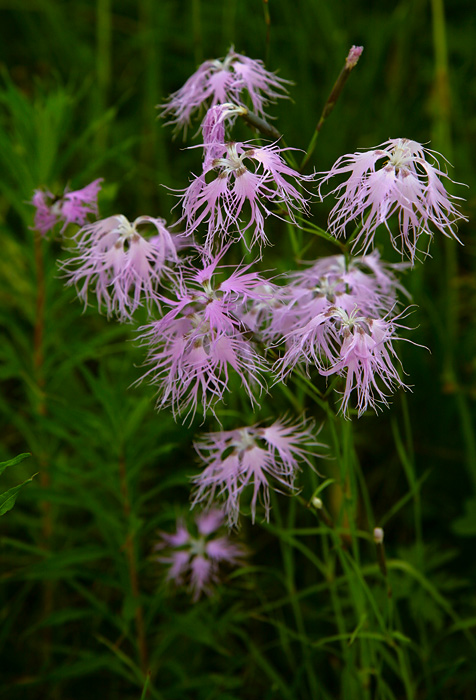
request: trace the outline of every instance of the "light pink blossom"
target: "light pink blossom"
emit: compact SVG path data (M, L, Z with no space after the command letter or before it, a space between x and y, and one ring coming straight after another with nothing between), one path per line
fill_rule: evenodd
M289 273L283 276L287 281L273 297L273 306L268 310L265 334L269 340L276 341L280 338L302 328L315 317L336 306L351 314L358 307L361 314L375 316L384 315L396 306L397 298L397 291L409 296L395 276L394 270L407 266L409 263L387 264L381 260L378 251L374 250L371 254L357 257L338 255L321 258L305 269Z
M377 411L379 404L388 406L387 396L398 388L408 388L402 380L398 371L398 358L393 346L393 341L397 339L397 328L402 326L393 319L375 319L341 313L342 341L333 365L327 369L320 369L322 375L338 374L347 378L341 404L341 411L346 414L351 393L355 388L357 395L357 408L359 418L369 407ZM396 361L397 367L393 366Z
M296 474L300 467L300 462L305 462L311 465L311 447L322 446L317 443L313 434L313 424L304 420L294 424L290 421L277 420L268 427L250 426L228 431L222 431L204 434L200 440L193 444L201 460L207 465L203 472L192 479L196 487L193 499L193 506L205 503L207 508L216 502L222 503L230 528L238 524L241 496L246 487L251 486L253 491L250 505L252 521L255 522L258 499L264 505L265 517L269 521L270 503L270 480L273 488L293 493Z
M347 415L351 393L355 390L357 397L357 406L359 418L369 408L377 410L380 404L388 406L387 396L397 388L407 388L402 380L398 371L398 358L392 343L401 338L396 334L402 326L397 321L403 314L392 317L391 313L381 318L373 318L362 314L358 308L349 313L345 309L331 304L327 309L323 310L301 327L296 327L286 335L287 349L283 357L276 362L273 369L282 381L296 365L302 364L308 372L311 365L316 366L320 374L327 377L336 374L346 379L340 410Z
M286 96L286 86L289 82L266 70L262 62L236 53L232 46L225 58L205 61L177 92L172 93L165 104L159 106L162 110L161 115L169 119L169 123L175 124L178 129L182 128L186 131L192 116L204 106L208 108L218 104L229 102L242 105L249 95L254 112L265 117L265 108L269 103Z
M65 230L69 223L73 223L82 226L87 222L89 213L97 216L98 212L97 199L98 193L101 187L102 179L97 179L82 189L74 191L65 190L62 196L56 197L50 192L39 189L35 190L31 203L35 208L34 229L45 235L52 230L57 224L62 223L61 233Z
M380 403L386 405L389 393L399 387L406 388L394 364L397 359L393 344L399 338L397 330L403 327L398 321L406 312L398 313L398 292L409 296L396 277L395 270L409 267L409 263L389 264L382 261L377 250L367 255L355 257L339 255L322 258L304 270L288 274L288 282L275 297L278 301L270 313L266 328L262 330L263 336L276 347L284 341L286 353L272 366L280 381L284 380L295 367L302 366L308 373L313 365L322 376L338 375L347 379L340 408L344 413L348 413L350 395L355 391L359 416L368 408L376 409Z
M375 232L380 225L384 224L390 233L391 241L396 250L408 256L412 263L419 252L427 253L435 228L446 236L458 239L456 221L460 219L466 220L453 202L458 199L449 194L441 181L450 177L441 169L435 152L425 148L419 143L406 139L390 139L375 149L346 155L338 159L329 172L323 174L320 186L335 176L348 175L348 179L331 191L339 199L329 215L329 231L336 236L344 235L347 225L355 221L359 227L353 245L366 252L373 244ZM393 232L388 221L394 213L398 216L398 232ZM426 242L419 248L424 237Z
M130 319L133 313L144 301L148 304L158 299L157 288L163 276L171 273L171 265L178 262L177 253L173 237L167 229L165 220L146 216L138 217L132 224L124 215L116 215L85 226L73 237L76 246L71 250L73 257L65 261L61 266L67 280L67 284L76 286L80 299L87 305L89 292L94 292L97 299L99 310L105 309L108 316L116 314L121 321ZM146 228L154 230L154 235L148 239L142 234Z
M162 318L141 328L140 342L148 347L146 363L150 368L142 378L158 386L158 408L171 407L175 417L182 412L192 419L200 402L204 416L209 408L213 413L216 402L223 401L228 388L230 373L237 373L252 404L257 403L257 396L264 387L262 373L269 368L266 360L260 355L241 319L248 302L264 298L264 280L256 273L250 271L250 265L237 267L231 273L218 265L220 257L212 259L204 258L202 269L182 268L174 300L161 296L161 306L169 309Z
M217 157L221 147L222 156L210 159L205 151L204 169L201 175L193 179L181 198L187 235L193 233L201 223L209 223L204 247L209 251L219 248L231 237L240 237L244 240L247 229L252 229L251 245L257 243L260 247L268 242L264 227L266 217L271 214L281 218L284 213L296 224L294 212L307 212L309 199L304 188L304 183L314 180L315 175L302 175L288 165L281 154L288 149L273 144L259 147L249 143L235 142L215 143L213 147Z
M215 586L219 583L223 565L234 566L241 564L246 553L245 549L239 544L235 542L226 534L217 534L224 521L224 513L217 509L213 509L208 512L200 513L195 517L191 533L181 518L177 520L175 533L160 532L160 541L155 545L155 551L165 552L157 557L157 561L168 565L167 580L171 580L179 587L184 586L192 594L192 598L195 603L202 594L211 595Z

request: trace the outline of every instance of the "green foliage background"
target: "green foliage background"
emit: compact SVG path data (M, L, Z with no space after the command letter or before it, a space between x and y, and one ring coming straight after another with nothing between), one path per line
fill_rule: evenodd
M475 319L474 156L476 151L475 12L470 0L404 0L384 3L359 0L253 0L23 1L0 2L0 176L1 462L28 451L33 457L1 475L7 489L39 473L18 495L16 506L2 518L0 585L0 696L10 699L157 698L171 699L300 698L473 698L476 678L474 627L476 623L476 564ZM311 163L318 170L328 169L339 155L403 136L430 144L453 164L452 177L470 188L454 187L471 222L459 228L464 247L436 237L430 258L403 279L418 308L411 318L412 340L430 348L432 353L405 343L401 354L412 392L394 398L392 409L346 426L335 424L335 439L353 474L351 496L331 461L322 469L342 487L330 492L328 507L351 532L354 544L347 550L339 536L294 499L276 498L271 524L244 525L240 537L254 548L249 566L232 575L213 597L192 605L186 595L167 590L151 554L157 529L171 529L176 515L187 510L190 474L196 469L190 443L195 429L175 424L168 412L154 413L152 388L130 386L140 375L141 352L130 340L130 330L82 309L57 276L56 260L64 254L59 244L35 245L29 200L35 187L78 188L98 177L105 177L100 213L167 217L174 201L167 189L185 187L189 172L200 168L198 157L158 121L154 106L179 87L203 59L223 56L231 45L295 82L291 101L283 101L272 111L288 145L306 149L325 101L352 43L365 50L320 138ZM385 527L388 580L380 574L370 533L374 524ZM281 269L292 259L283 228L277 228L268 263ZM319 480L304 477L302 499L308 499ZM316 224L324 226L328 204L314 207ZM322 439L332 444L332 428L325 426Z

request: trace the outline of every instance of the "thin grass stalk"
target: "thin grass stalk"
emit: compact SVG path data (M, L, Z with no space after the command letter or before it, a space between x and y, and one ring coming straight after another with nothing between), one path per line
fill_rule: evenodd
M454 354L458 336L458 322L460 303L456 281L458 270L456 247L455 242L445 237L445 276L446 284L444 292L445 304L445 356L444 379L447 391L456 394L455 400L460 419L461 430L465 446L467 470L472 482L474 491L476 492L476 439L466 396L458 381L455 365ZM446 153L451 162L453 147L451 133L451 96L447 41L444 0L431 0L432 26L435 64L434 137L436 148Z
M264 18L266 30L265 43L265 56L264 60L265 64L269 63L270 42L271 30L271 18L269 8L269 0L263 0L263 4Z
M365 585L365 591L356 585L355 576L359 575L363 586L365 581L361 572L359 540L356 521L359 492L358 487L359 481L363 496L367 519L373 526L374 518L364 476L361 470L353 442L353 423L340 416L330 415L328 418L334 443L333 448L339 468L341 487L341 503L340 510L341 516L350 533L350 542L338 540L335 532L331 532L335 542L335 550L348 580L348 589L354 606L357 619L364 621L368 604L375 615L375 619L381 630L394 630L394 608L388 576L384 575L387 592L384 617L371 589ZM360 641L361 663L364 669L375 667L381 644L365 638L360 638L358 634ZM370 697L370 676L362 679L362 691L366 697ZM409 690L411 683L404 682ZM350 546L351 551L347 550L346 544ZM400 666L402 661L398 654ZM338 425L333 424L338 420Z
M433 142L436 149L443 151L448 159L452 161L451 112L450 85L448 59L444 5L444 0L431 0L431 12L434 55L434 69L433 130ZM457 336L458 296L457 289L454 283L457 275L457 268L456 245L453 240L445 237L444 241L445 251L444 259L445 283L444 297L445 301L445 356L444 379L447 390L453 392L457 385L454 364L454 349Z
M97 91L97 112L100 117L106 111L111 82L112 70L112 10L111 6L112 0L97 0L96 27L96 65ZM97 146L100 151L106 151L107 145L109 124L105 122L99 130L98 128L96 139Z
M46 295L45 274L43 248L43 239L40 233L35 231L34 236L34 255L36 284L35 322L33 332L33 366L35 381L35 404L34 411L40 421L47 415L47 408L45 396L44 345ZM41 510L41 546L44 550L49 551L53 529L51 502L46 499L42 499L40 504ZM37 455L40 487L43 491L49 488L51 481L49 466L49 460L41 442L40 452ZM42 611L43 619L48 618L53 610L53 581L45 581L43 588L43 607ZM47 665L51 655L51 628L47 627L44 632L42 648L43 660Z
M336 555L335 548L329 544L333 537L332 529L329 528L329 536L324 536L321 538L323 551L323 558L327 565L328 569L327 582L331 603L334 614L335 625L341 638L340 642L341 652L347 665L350 652L349 647L345 640L348 633L345 617L343 613L341 603L337 589L336 578L335 574L336 568Z
M201 11L201 0L192 0L192 31L194 55L195 62L197 66L203 61L203 43L202 34Z
M142 123L142 132L140 146L140 162L144 172L143 185L138 192L138 209L142 211L149 211L151 206L158 207L158 211L165 212L168 208L167 195L162 187L157 188L157 180L163 183L168 175L167 166L167 154L165 144L165 129L160 128L154 106L161 102L163 98L163 64L164 58L161 37L158 28L167 22L167 8L153 0L141 0L139 5L140 31L144 38L141 42L143 73Z
M233 44L236 33L235 29L236 25L237 0L226 0L228 1L222 4L223 11L222 26L222 35L226 46Z
M300 165L299 170L301 172L305 169L315 149L317 139L326 120L332 112L339 97L350 74L357 62L358 57L355 63L351 62L346 58L344 65L332 88L330 93L325 103L321 114L316 126L312 137Z
M318 683L312 664L309 645L304 640L307 636L307 632L305 626L301 608L298 600L296 596L295 579L294 553L292 544L285 542L281 537L280 544L285 572L286 581L296 626L301 639L301 645L309 688L311 693L310 697L318 697ZM288 531L293 529L295 524L296 504L296 500L292 499L289 509L288 520L286 527ZM278 499L275 499L274 509L277 519L278 525L282 528L282 517L279 510Z
M359 567L360 553L359 555L357 530L355 521L357 498L356 476L353 472L353 456L354 452L352 436L352 423L341 416L336 416L328 406L328 423L331 428L331 433L333 441L332 450L337 462L340 476L340 488L337 494L338 503L336 508L339 526L349 530L349 536L339 535L334 529L330 528L329 533L334 546L330 549L324 537L324 545L328 553L332 552L332 570L335 571L338 559L342 567L346 578L350 597L354 606L356 619L362 620L364 612L364 601L354 586L353 577L349 575L348 567L343 566L343 554L350 544L352 554L347 555L355 561L355 567ZM344 641L349 634L343 615L341 604L332 578L329 578L329 590L337 624L339 635L343 635L341 645L347 669L356 664L354 654L348 643ZM365 669L370 667L370 646L367 641L360 639L360 646L362 657L362 665ZM366 698L370 698L368 683L362 679L361 690ZM356 667L354 672L359 675Z
M148 656L145 629L143 610L140 600L140 592L136 558L136 547L135 538L133 532L129 531L123 547L126 555L130 583L132 596L135 604L134 611L137 644L141 669L145 676L148 669ZM129 491L127 479L126 463L123 450L121 449L118 462L121 492L123 500L123 509L126 522L130 527L131 513L131 508Z

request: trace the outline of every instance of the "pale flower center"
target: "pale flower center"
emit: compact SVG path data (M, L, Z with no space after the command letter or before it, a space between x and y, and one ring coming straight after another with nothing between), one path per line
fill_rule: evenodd
M206 542L204 537L199 538L201 539L196 539L192 538L189 547L190 554L193 556L204 556L206 553Z
M199 333L206 334L210 333L210 325L208 321L204 319L201 312L195 312L188 317L190 321L193 329L196 329Z
M214 300L218 298L218 297L211 283L211 280L205 280L202 284L203 289L206 297L208 301Z
M51 205L50 210L51 213L57 216L61 216L62 214L62 208L63 202L61 199L56 201Z
M222 70L229 71L233 62L236 60L236 56L230 55L232 56L226 56L224 60L222 61L221 61L217 59L213 60L213 66L218 70Z
M370 319L362 316L358 316L356 310L349 315L345 310L336 307L336 311L335 315L338 316L337 325L343 328L344 335L349 335L355 329L361 333L366 333L367 335L371 335L370 324Z
M243 159L248 156L245 152L241 157L237 152L235 143L231 142L226 144L227 150L227 157L223 158L218 158L213 161L213 168L221 167L223 176L227 176L233 172L237 177L244 174L247 170L246 166L243 163Z
M252 448L256 446L256 442L253 433L248 430L250 429L244 428L239 431L239 438L233 441L233 445L237 450L241 452Z
M392 154L389 159L388 164L394 167L396 171L402 169L406 169L413 159L413 155L411 150L408 146L406 140L399 139L394 149Z
M125 244L137 241L140 237L140 235L137 231L134 225L131 224L125 216L121 215L116 218L120 221L115 229L115 231L118 235L115 245L118 247Z
M331 282L327 277L325 278L321 278L315 286L311 287L311 291L316 293L317 295L325 297L332 303L335 298L336 294L336 288L343 283L343 279L338 278Z

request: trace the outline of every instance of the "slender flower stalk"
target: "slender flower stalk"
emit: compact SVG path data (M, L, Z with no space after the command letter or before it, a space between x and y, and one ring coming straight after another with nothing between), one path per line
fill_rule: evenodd
M329 172L322 174L320 187L334 176L348 175L348 179L332 191L339 199L329 215L329 231L337 237L344 234L347 226L354 221L361 224L352 246L366 252L373 246L376 230L382 224L386 226L395 249L408 256L413 264L418 252L428 253L428 248L433 236L432 228L459 241L456 232L456 220L465 220L453 202L457 199L446 191L442 179L452 180L441 169L435 152L425 148L417 142L402 138L388 140L376 148L365 152L346 155L338 159ZM398 232L394 234L389 225L389 219L394 214L398 214ZM424 249L419 248L420 239L425 239Z
M36 287L35 320L32 347L32 362L34 373L35 390L32 395L36 398L33 405L34 412L41 422L45 420L48 410L46 399L48 395L45 373L45 342L46 299L45 264L43 251L44 241L41 233L37 230L34 234L34 256L36 279ZM52 460L46 437L39 442L36 456L40 473L39 481L42 491L48 493L51 486L51 472ZM44 497L40 499L41 517L40 531L41 541L41 546L47 553L51 546L51 540L53 532L52 502ZM43 614L46 619L53 611L53 606L55 583L53 579L44 582L42 593L43 599ZM43 638L42 655L44 662L49 662L52 648L51 643L51 629L47 629Z
M325 121L333 110L336 103L352 70L355 68L363 51L363 46L352 46L346 58L345 63L328 97L314 132L313 136L302 161L299 170L303 171L310 159L314 151L318 136L323 126Z

